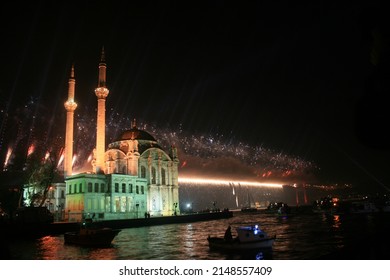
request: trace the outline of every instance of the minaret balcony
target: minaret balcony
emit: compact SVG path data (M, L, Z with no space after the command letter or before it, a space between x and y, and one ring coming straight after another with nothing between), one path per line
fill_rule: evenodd
M103 87L99 87L95 89L95 93L98 99L104 99L108 96L109 92L109 90L107 88Z
M76 103L73 101L66 101L64 105L65 109L68 111L74 111L77 107L77 103Z

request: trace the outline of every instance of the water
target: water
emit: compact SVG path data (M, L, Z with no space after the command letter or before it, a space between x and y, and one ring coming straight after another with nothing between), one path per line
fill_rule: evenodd
M390 259L390 242L387 238L387 233L390 229L390 213L344 215L306 214L297 214L286 217L279 217L274 214L235 212L233 217L229 219L206 221L184 224L172 224L147 227L123 229L115 238L111 247L107 248L83 248L78 246L64 244L64 235L46 236L37 240L11 241L9 245L11 259L28 260L170 260L215 260L238 259L299 260L338 259ZM227 226L236 223L258 223L262 229L270 235L276 234L277 238L272 250L259 251L248 254L229 254L210 250L207 241L208 234L222 236Z

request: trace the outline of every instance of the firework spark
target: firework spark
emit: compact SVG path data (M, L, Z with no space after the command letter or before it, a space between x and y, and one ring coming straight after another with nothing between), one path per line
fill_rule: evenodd
M270 183L257 183L267 181L282 181L289 182L304 176L311 176L318 168L313 162L266 148L263 144L256 146L250 145L244 142L227 139L222 135L192 133L183 130L181 126L175 127L167 127L157 126L138 121L137 124L139 129L147 131L157 140L162 148L167 151L173 145L177 148L180 162L179 171L181 178L191 178L195 176L202 178L209 184L213 184L215 178L223 178L224 184L234 183L238 182L249 185L270 185ZM32 134L31 130L29 114L20 114L16 122L12 127L18 128L9 142L19 143L13 149L12 157L17 157L17 151L27 150L29 155L33 152L35 146L40 147L48 146L47 148L52 151L61 150L57 147L63 147L65 122L63 118L57 119L58 124L51 132L49 141L45 132L45 120L53 119L53 116L46 116L48 110L39 113L41 118L37 119ZM95 112L89 113L87 109L79 109L85 113L79 114L75 119L74 150L78 160L73 160L73 170L77 173L90 167L92 171L91 160L91 152L95 148L96 120ZM121 133L130 128L132 117L119 117L114 109L110 109L107 120L107 144L117 140ZM34 106L38 104L32 103L27 105L26 112L36 112L27 106ZM10 165L10 155L4 154L5 162ZM61 157L57 168L62 169L63 160ZM46 135L45 139L39 139L37 135ZM233 179L226 179L229 174ZM28 142L21 141L29 138ZM28 146L22 148L23 144ZM15 138L20 139L15 142Z

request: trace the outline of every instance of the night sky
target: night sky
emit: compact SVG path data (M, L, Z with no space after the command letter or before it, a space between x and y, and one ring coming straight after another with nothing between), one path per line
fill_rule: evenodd
M75 64L77 113L95 110L98 67L101 50L104 45L107 67L107 87L111 90L106 103L108 112L114 110L118 119L127 118L162 126L178 127L193 134L202 133L223 137L227 141L259 145L316 163L321 169L320 177L331 182L350 182L371 190L385 191L390 188L388 118L387 96L389 92L389 37L388 20L379 1L336 1L335 5L326 1L308 1L302 4L279 1L112 1L33 1L29 3L13 1L9 8L0 10L1 56L2 61L0 91L2 161L13 126L15 112L32 99L43 107L49 116L55 116L63 122L65 116L64 103L67 99L68 81L71 65Z

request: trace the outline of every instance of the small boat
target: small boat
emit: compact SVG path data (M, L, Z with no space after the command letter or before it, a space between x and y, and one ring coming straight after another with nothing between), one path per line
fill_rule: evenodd
M386 200L386 201L379 205L379 208L381 212L386 212L386 213L390 212L390 201L388 200Z
M270 214L274 213L278 215L278 216L282 215L286 215L291 213L291 209L288 205L287 203L281 202L272 202L274 203L270 203L265 211L265 213L270 213Z
M210 250L211 249L215 249L231 251L251 250L262 249L272 249L272 247L276 238L276 235L269 237L266 232L262 231L258 225L250 225L248 226L240 226L236 227L237 235L238 236L229 238L228 232L230 231L230 226L225 233L225 237L214 237L208 236L207 240L208 240Z
M258 210L256 206L253 202L253 200L249 192L249 189L247 195L247 200L245 205L241 208L241 212L257 212Z
M66 244L71 244L84 246L103 247L107 247L111 245L113 240L121 230L119 229L114 229L107 227L100 227L96 224L92 222L92 219L87 219L80 225L80 229L77 231L64 233L64 240Z
M313 202L312 212L315 213L324 214L328 214L332 215L337 213L340 201L339 198L330 196L326 196Z
M380 210L373 202L364 200L359 200L361 201L353 201L349 210L350 213L358 213L356 214L363 213L375 213L380 211Z

